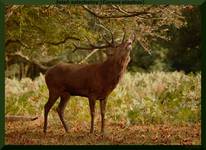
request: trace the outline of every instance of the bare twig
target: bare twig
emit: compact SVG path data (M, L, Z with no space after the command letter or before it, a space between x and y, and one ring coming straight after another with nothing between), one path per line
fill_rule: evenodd
M146 46L145 45L141 40L138 40L139 43L143 49L147 52L149 52L147 53L151 55L151 50Z
M124 14L129 15L131 13L129 13L121 8L121 7L116 5L112 5L113 8L120 12Z

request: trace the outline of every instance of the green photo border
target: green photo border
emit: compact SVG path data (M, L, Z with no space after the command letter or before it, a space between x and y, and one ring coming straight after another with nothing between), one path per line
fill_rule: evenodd
M121 149L165 149L163 148L170 149L206 149L206 91L206 79L205 81L206 73L206 63L204 59L206 56L206 4L205 0L148 0L1 0L0 3L0 61L0 119L1 117L0 126L0 150L2 149L6 150L7 149L22 149L20 150L29 149L51 149L49 150L56 149L60 149L60 148L64 149L68 148L69 149L77 148L86 149L97 149L99 150L107 148L112 149L116 148ZM72 146L66 145L67 146L60 145L62 146L45 145L47 146L40 145L36 145L32 146L28 145L22 146L24 145L5 145L5 98L5 76L4 71L5 71L4 38L4 32L5 28L4 19L4 6L10 4L32 4L36 5L51 4L56 4L60 2L63 4L178 4L176 5L184 4L188 4L197 5L201 8L202 28L202 39L201 44L202 59L201 57L202 65L202 70L201 75L202 73L201 90L201 145L182 146L178 146L174 145L175 146L153 145L130 145L116 146L118 145L110 146Z

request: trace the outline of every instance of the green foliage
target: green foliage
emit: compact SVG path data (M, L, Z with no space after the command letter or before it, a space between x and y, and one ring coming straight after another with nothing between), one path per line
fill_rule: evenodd
M193 7L186 7L183 12L183 16L184 14L186 21L187 19L187 24L186 26L179 29L172 27L171 27L170 31L171 37L172 37L167 46L169 49L167 56L168 61L173 71L174 70L184 70L185 72L189 72L193 71L193 72L202 70L201 69L201 51L200 47L201 43L201 17L199 8L197 7L191 8Z
M149 54L143 49L140 46L136 45L134 47L131 56L131 61L128 67L129 67L129 71L135 72L138 71L143 72L162 71L166 71L170 70L170 67L168 63L167 58L168 49L163 47L159 44L154 44L150 47L152 48L151 54Z
M186 123L190 122L194 123L200 121L200 117L201 79L200 73L186 75L181 72L153 72L148 74L144 73L126 73L124 77L115 90L109 95L107 105L106 118L112 122L119 122L123 121L129 124L168 123ZM20 81L13 79L6 79L6 114L25 115L25 114L40 115L43 111L44 104L47 102L48 94L43 75L42 75L33 81L27 78L23 79ZM86 98L80 97L71 97L71 98L65 112L66 119L72 121L89 121L90 119L88 101ZM58 103L57 102L49 115L55 123L57 115L55 109ZM99 110L99 102L97 102L96 109L97 118L100 119Z
M201 51L200 47L201 41L201 24L200 11L198 7L190 6L183 8L182 13L186 21L186 25L180 28L176 27L172 24L168 26L169 29L167 33L171 39L166 41L159 39L158 41L151 43L151 55L145 52L143 48L137 44L134 47L132 54L132 59L129 68L132 71L145 71L147 72L156 70L157 71L168 71L182 70L187 73L191 72L200 71L201 69Z

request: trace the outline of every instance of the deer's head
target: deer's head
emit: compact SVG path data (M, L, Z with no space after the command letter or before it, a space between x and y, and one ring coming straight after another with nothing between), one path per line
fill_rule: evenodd
M111 59L116 60L121 62L124 61L128 61L127 63L129 62L130 58L130 53L132 49L132 45L134 41L135 37L135 35L133 32L126 41L125 38L125 33L124 36L120 44L114 45L110 48L109 47L107 51L107 55L109 58L107 59Z

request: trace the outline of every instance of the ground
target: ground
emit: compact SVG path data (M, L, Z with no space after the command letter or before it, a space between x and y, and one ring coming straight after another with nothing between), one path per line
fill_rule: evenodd
M200 141L201 133L201 127L200 123L192 124L182 124L178 125L166 124L162 124L154 125L150 124L146 125L128 125L122 122L117 123L113 123L107 122L105 129L106 133L103 135L100 134L100 122L97 122L95 126L96 127L94 135L89 133L89 122L70 122L70 129L68 133L65 133L63 127L59 122L55 124L49 123L47 135L43 133L43 119L38 119L35 121L24 121L6 122L5 138L5 143L8 144L39 145L86 145L111 145L127 144L148 145L160 144L167 145L192 145L190 144L198 145L202 142Z

